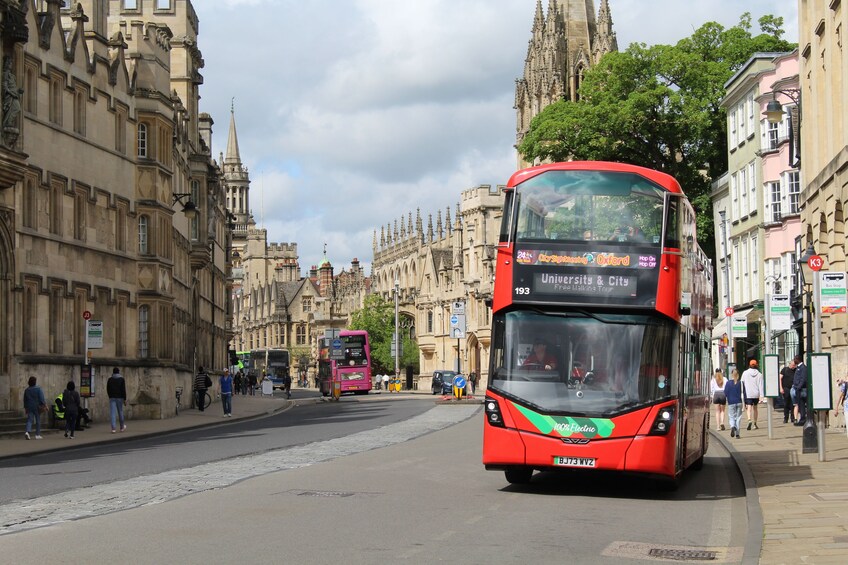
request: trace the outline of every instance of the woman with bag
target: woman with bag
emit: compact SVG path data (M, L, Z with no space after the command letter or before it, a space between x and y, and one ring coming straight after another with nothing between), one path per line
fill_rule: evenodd
M721 371L717 369L714 374L714 378L711 382L710 392L714 406L715 404L716 424L720 430L724 431L725 427L724 423L726 411L727 399L724 390L725 380Z

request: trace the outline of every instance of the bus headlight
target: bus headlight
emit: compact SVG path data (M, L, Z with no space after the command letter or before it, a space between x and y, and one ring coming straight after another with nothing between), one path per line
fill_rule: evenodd
M497 400L490 397L486 397L485 402L485 410L487 422L494 427L505 427L500 409Z
M671 429L674 419L674 407L665 407L660 409L656 417L649 433L649 435L667 435Z

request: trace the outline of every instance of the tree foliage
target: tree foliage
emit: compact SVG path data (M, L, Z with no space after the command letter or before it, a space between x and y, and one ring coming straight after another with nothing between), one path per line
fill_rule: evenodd
M394 303L388 301L376 293L365 296L364 307L351 315L351 329L364 330L368 332L370 344L372 361L372 371L376 374L385 373L394 374L395 361L391 349L391 343L395 328L394 311ZM416 341L410 338L408 333L401 330L402 346L402 354L399 361L401 369L407 366L413 366L417 373L419 364L418 349Z
M547 107L532 121L530 129L518 149L527 161L595 160L619 161L653 168L670 174L678 180L698 213L698 229L700 245L713 257L714 246L710 183L727 170L726 113L720 106L726 81L756 52L787 52L796 46L783 40L783 18L767 15L758 20L762 34L751 35L751 15L745 12L736 26L727 29L715 22L708 22L673 46L632 44L623 52L610 53L585 73L577 102L559 101Z

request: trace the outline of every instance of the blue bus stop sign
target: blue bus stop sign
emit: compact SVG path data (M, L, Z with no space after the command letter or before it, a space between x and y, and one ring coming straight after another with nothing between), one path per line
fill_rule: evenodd
M335 349L341 349L342 345L342 341L338 339L334 339L332 343L332 347Z

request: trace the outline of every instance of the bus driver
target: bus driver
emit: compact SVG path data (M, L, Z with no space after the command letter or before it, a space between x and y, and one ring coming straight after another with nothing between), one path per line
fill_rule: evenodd
M540 339L536 339L533 344L533 351L525 360L522 365L522 367L533 369L555 370L557 365L556 358L547 352L547 343Z

